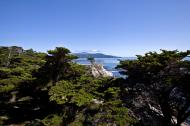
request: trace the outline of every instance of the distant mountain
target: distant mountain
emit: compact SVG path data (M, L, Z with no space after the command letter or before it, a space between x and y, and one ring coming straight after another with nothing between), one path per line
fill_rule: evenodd
M109 55L104 54L100 53L93 53L83 52L81 53L72 53L75 55L79 57L80 58L86 58L90 56L94 57L95 58L122 58L120 57Z

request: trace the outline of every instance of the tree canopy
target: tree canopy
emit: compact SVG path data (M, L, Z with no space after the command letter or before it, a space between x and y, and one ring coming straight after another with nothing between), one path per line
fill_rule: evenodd
M190 107L190 78L190 62L181 60L190 54L190 51L184 52L180 52L176 50L173 51L161 50L161 53L151 52L147 53L143 56L137 54L137 60L130 60L122 61L118 67L118 68L122 68L126 71L122 74L126 74L128 76L127 81L130 90L133 98L139 99L139 96L141 96L141 99L144 104L145 105L141 104L142 110L144 106L149 106L149 110L152 107L154 113L159 114L163 121L163 125L167 126L176 125L178 126L187 119L190 115L189 107ZM153 109L153 107L156 108L158 109Z
M122 101L122 94L126 93L123 89L119 80L112 78L94 78L86 72L84 66L77 64L72 61L76 56L72 55L68 49L62 47L58 47L53 50L49 50L48 53L39 53L32 50L22 50L22 52L10 52L10 48L0 48L1 54L0 61L1 59L0 70L0 94L1 92L0 101L0 121L1 125L6 125L13 124L31 126L60 126L99 125L131 125L137 122L135 118L129 115L128 109ZM8 61L10 63L6 65Z
M125 60L120 62L118 68L122 69L122 73L128 77L124 79L122 78L103 77L95 78L88 73L85 66L77 64L72 61L78 57L71 54L69 50L63 47L57 47L53 50L50 50L46 53L40 53L31 49L25 50L20 47L13 46L11 47L0 47L0 125L15 125L13 124L29 126L75 126L90 125L104 126L111 125L124 126L133 125L137 126L140 125L169 126L174 125L179 126L189 117L190 113L189 109L190 103L190 61L183 60L183 58L190 54L189 50L185 52L161 50L161 53L151 52L146 53L145 56L137 55L137 60ZM88 60L94 60L92 57Z

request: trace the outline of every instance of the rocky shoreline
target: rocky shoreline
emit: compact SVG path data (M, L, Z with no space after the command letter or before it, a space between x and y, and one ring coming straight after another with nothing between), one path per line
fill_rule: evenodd
M109 71L108 71L104 68L102 64L101 64L93 63L95 64L85 65L86 69L87 67L87 72L92 75L92 76L96 78L103 77L113 77L113 73Z

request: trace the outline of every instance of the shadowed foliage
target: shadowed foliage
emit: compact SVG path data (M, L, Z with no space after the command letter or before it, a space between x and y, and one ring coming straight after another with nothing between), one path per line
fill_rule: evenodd
M137 54L137 60L130 60L122 61L118 67L118 68L122 68L126 71L122 74L126 74L128 77L126 81L128 84L128 88L131 93L132 99L141 100L131 106L135 107L135 110L138 106L142 109L141 111L147 112L146 108L148 105L148 109L159 115L163 123L162 125L169 126L174 125L179 126L183 122L190 116L190 112L188 108L190 107L190 78L190 61L185 61L183 60L186 56L190 54L190 51L184 52L180 52L176 50L172 51L161 50L161 53L151 52L147 53L143 56ZM145 118L145 114L140 115L142 120ZM154 117L154 115L150 115L149 121L152 120L151 116ZM142 102L139 106L138 102ZM134 102L134 100L130 102ZM128 97L130 96L125 96Z
M78 57L72 55L68 49L62 47L58 47L53 50L49 50L48 53L39 53L32 50L23 50L22 48L14 46L14 52L12 48L6 47L0 48L1 53L0 62L1 60L0 69L0 120L1 125L6 125L13 124L31 126L64 126L71 125L69 126L88 125L108 125L106 124L114 125L131 125L136 123L135 118L129 116L128 110L122 102L121 94L125 93L123 87L121 87L120 80L112 78L100 78L96 79L86 73L86 68L71 61Z

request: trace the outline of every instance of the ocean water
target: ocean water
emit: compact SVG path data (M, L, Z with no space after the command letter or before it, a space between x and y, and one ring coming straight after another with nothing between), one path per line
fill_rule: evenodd
M99 64L102 64L107 71L111 71L112 72L114 77L122 77L124 76L120 74L118 69L115 69L115 67L119 64L120 60L127 60L125 59L133 60L137 58L134 57L128 57L124 58L95 58L95 62ZM85 58L79 58L75 60L75 62L83 65L88 65L91 63Z

